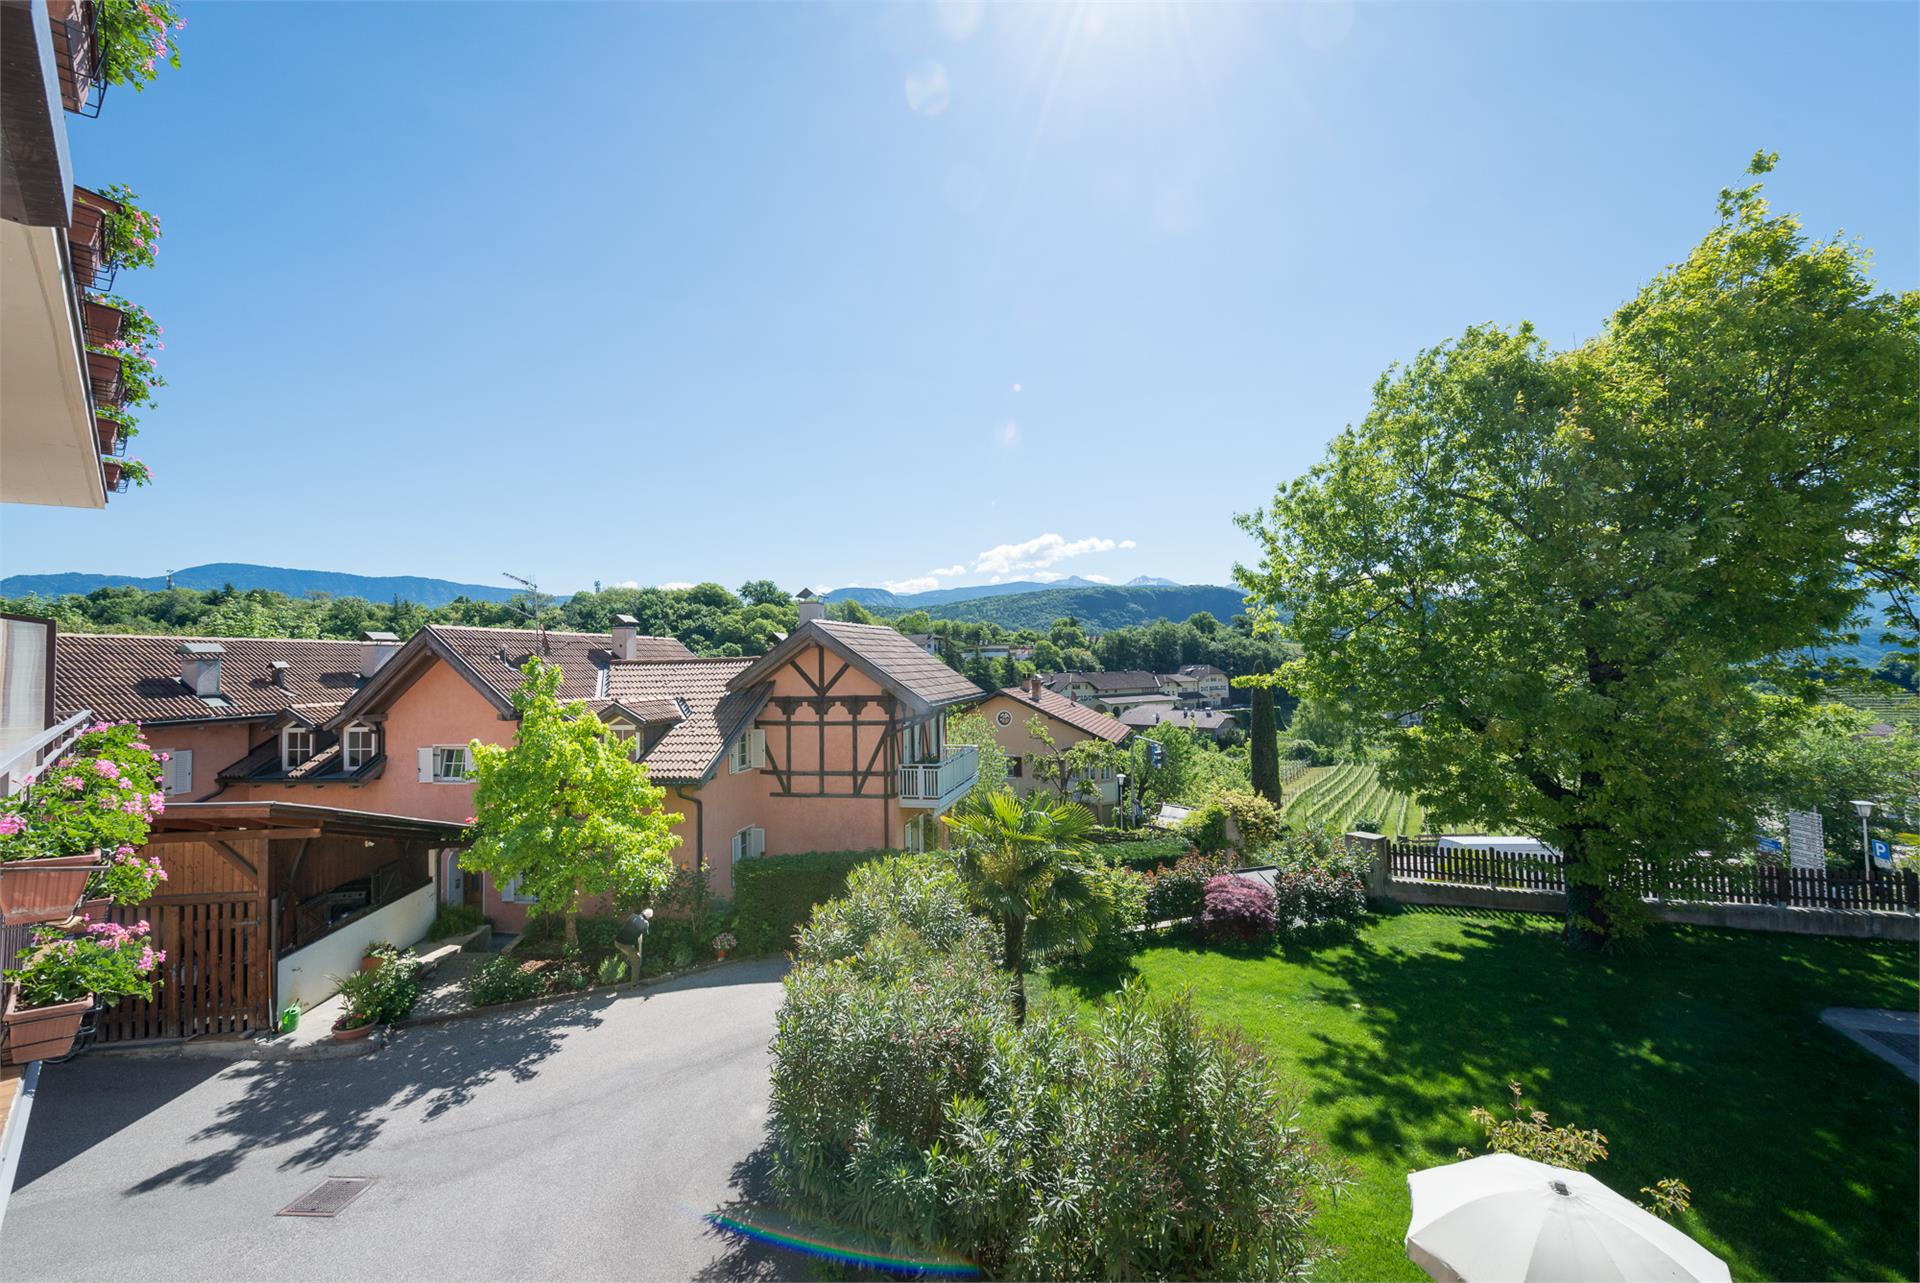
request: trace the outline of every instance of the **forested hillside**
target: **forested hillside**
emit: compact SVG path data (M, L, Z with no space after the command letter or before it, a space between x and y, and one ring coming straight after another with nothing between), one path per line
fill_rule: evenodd
M1196 586L1089 586L1061 588L946 603L924 608L931 618L994 623L1006 629L1045 629L1057 618L1072 617L1093 632L1147 624L1160 619L1183 619L1203 611L1225 622L1244 610L1243 596L1238 589L1200 584Z

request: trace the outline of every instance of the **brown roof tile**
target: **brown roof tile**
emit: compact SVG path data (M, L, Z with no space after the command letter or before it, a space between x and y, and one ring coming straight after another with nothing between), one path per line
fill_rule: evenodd
M999 693L1095 736L1118 744L1130 734L1130 727L1115 719L1043 687L1036 698L1026 687L1003 688Z
M986 692L891 627L818 619L804 622L735 680L745 684L770 675L788 656L809 644L818 644L848 656L877 680L892 684L923 704L933 708L981 699Z
M754 663L751 659L725 658L659 663L618 663L609 668L607 698L629 707L676 699L686 707L686 717L665 734L643 758L656 779L676 781L703 780L740 728L749 723L770 694L772 683L761 683L744 690L730 690L730 682Z
M607 697L600 687L600 672L613 662L610 635L546 631L544 651L540 630L429 625L429 629L500 695L509 699L524 681L519 669L534 653L563 670L561 698L586 700ZM694 655L674 638L640 637L640 659L648 661L689 660Z
M270 638L233 638L64 633L58 638L55 665L56 703L63 713L90 708L105 718L146 722L256 719L297 705L308 711L334 709L359 687L360 643L353 641ZM221 645L221 703L213 704L192 693L181 681L178 648L188 641ZM273 661L288 663L284 688L272 682Z

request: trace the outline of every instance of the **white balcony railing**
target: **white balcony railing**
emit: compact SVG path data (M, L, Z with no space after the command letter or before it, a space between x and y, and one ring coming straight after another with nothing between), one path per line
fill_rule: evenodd
M96 717L91 710L83 710L46 729L24 736L15 743L0 737L0 796L11 796L24 788L26 779L57 759Z
M978 748L972 744L950 748L940 761L904 764L899 769L899 800L903 806L943 811L966 794L976 780L978 771Z

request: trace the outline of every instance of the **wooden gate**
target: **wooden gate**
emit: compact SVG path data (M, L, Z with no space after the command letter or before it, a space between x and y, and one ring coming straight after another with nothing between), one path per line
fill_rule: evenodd
M102 1042L239 1034L271 1027L272 952L264 903L256 896L215 893L164 897L132 909L115 909L111 916L129 924L144 916L152 929L153 947L167 954L160 969L163 985L151 1001L127 999L100 1013L97 1038Z

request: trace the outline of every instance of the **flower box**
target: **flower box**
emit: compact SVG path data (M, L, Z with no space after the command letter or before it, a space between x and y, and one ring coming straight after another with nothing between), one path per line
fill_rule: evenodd
M95 1000L91 994L64 1004L17 1010L14 995L9 995L6 1008L0 1017L0 1060L12 1065L22 1065L31 1061L62 1058L72 1051L84 1019L93 1008Z
M95 423L100 452L104 456L117 456L125 449L124 444L120 436L121 426L117 421L103 417L96 417Z
M89 299L83 302L83 321L88 344L105 346L120 337L124 316L120 309Z
M16 925L65 921L73 916L85 890L88 878L103 866L100 851L61 857L0 862L0 925Z
M110 458L104 458L102 464L106 487L110 491L119 491L123 466L118 460Z
M96 403L102 403L118 407L123 395L123 362L117 357L90 351L87 355L88 375Z

